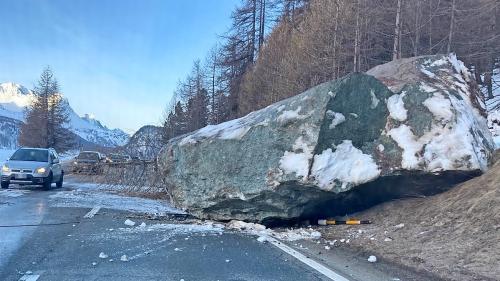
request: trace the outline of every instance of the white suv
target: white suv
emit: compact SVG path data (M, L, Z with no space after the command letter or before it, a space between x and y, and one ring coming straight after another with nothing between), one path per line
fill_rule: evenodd
M46 190L50 189L52 183L55 183L58 188L62 187L63 182L64 172L61 166L59 158L55 150L51 148L47 149L39 148L19 148L2 167L1 174L1 188L7 189L10 183L25 185L42 185Z

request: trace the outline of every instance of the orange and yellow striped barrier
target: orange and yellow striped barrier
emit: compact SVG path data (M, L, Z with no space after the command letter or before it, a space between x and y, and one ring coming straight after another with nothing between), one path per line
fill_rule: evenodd
M319 225L354 225L367 224L371 224L371 221L369 220L364 220L352 219L344 220L324 219L321 220L321 219L317 221Z

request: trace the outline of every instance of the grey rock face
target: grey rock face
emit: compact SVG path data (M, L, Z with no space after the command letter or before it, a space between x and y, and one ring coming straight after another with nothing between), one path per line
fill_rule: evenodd
M366 74L354 74L315 87L301 94L252 113L244 117L214 126L208 126L192 133L171 140L159 155L159 163L175 204L199 217L223 220L236 219L262 222L344 214L393 198L410 195L432 194L443 191L451 185L476 175L487 168L493 147L477 91L466 69L452 56L434 56L402 60L383 65ZM407 69L404 75L394 71L397 67Z

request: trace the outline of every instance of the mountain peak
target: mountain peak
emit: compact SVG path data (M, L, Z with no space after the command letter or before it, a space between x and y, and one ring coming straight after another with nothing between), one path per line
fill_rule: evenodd
M67 98L63 98L63 102L68 111L70 121L68 125L69 130L85 140L98 145L108 147L113 147L123 145L128 141L129 135L119 129L111 130L105 126L92 115L88 114L80 116L72 109ZM32 102L34 97L31 91L19 84L11 82L0 83L0 117L6 117L24 122L24 110L29 107Z
M0 95L4 95L8 94L13 95L28 95L32 92L25 87L19 84L12 82L3 82L5 83L0 83Z

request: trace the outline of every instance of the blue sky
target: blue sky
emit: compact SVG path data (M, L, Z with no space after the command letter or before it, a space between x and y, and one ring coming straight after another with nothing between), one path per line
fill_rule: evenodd
M50 65L59 81L63 93L78 114L91 113L109 127L117 127L130 132L146 124L158 124L177 82L188 73L195 59L203 59L205 55L230 25L230 15L239 0L2 0L0 11L0 82L14 82L32 88L44 66Z

